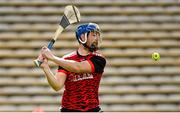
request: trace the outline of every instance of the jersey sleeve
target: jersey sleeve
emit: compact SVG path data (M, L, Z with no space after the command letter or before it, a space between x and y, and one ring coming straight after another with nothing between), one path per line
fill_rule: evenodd
M106 66L106 62L105 58L104 58L100 56L95 56L91 57L88 61L89 62L91 66L92 72L98 73L102 73L104 70L105 64Z
M62 72L66 74L67 76L68 71L63 68L60 66L59 65L57 72Z

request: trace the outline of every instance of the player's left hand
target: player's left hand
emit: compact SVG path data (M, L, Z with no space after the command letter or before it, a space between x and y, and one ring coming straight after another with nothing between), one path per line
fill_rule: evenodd
M41 52L43 57L44 57L50 60L53 60L55 56L53 54L45 45L43 48L42 46Z
M42 64L40 66L41 68L45 68L49 67L48 62L49 61L45 58L44 57Z

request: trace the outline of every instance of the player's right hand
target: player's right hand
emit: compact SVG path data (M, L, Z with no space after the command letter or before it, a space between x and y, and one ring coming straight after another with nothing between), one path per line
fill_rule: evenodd
M43 57L48 59L49 60L53 60L55 57L53 53L45 46L43 48L42 46L41 53Z

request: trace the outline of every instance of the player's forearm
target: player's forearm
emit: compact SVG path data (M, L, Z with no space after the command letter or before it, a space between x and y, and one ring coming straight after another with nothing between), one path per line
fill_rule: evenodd
M61 58L55 56L52 61L58 65L62 67L68 71L78 73L79 71L79 63L75 61L69 60L65 60L62 58Z
M44 71L49 84L50 84L51 87L56 91L60 90L61 88L61 87L56 79L54 75L48 66L47 66L43 68L43 72Z

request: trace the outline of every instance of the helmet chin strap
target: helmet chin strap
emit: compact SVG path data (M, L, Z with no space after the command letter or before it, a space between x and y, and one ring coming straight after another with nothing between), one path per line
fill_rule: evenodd
M83 42L80 37L79 39L78 39L81 44L85 44L87 41L87 33L85 33L85 40Z

